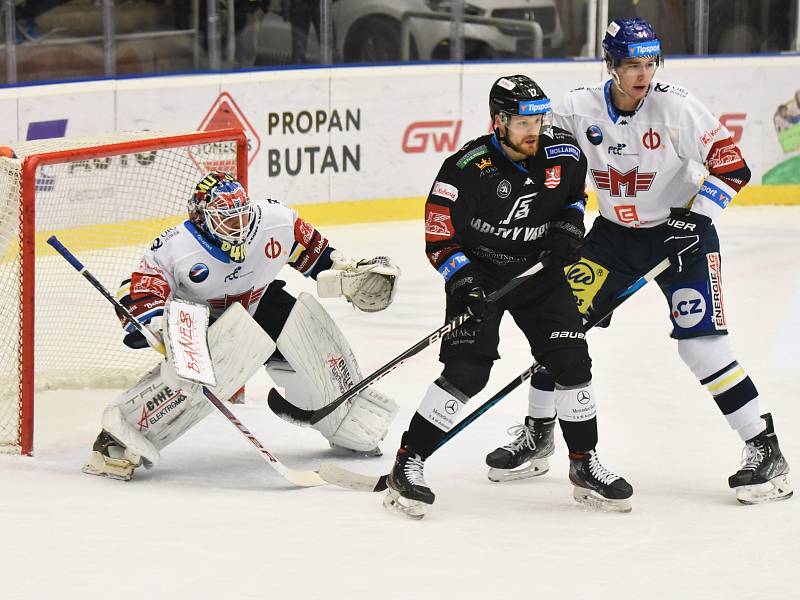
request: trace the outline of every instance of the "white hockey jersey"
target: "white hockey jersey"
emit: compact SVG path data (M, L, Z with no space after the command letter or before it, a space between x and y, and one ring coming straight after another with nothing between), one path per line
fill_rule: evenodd
M137 318L145 322L160 314L167 299L173 297L210 306L211 318L218 318L229 305L238 302L253 315L268 285L273 282L284 265L289 264L305 275L311 274L317 262L329 245L328 240L311 225L300 218L295 211L276 201L253 202L253 224L243 246L244 256L242 261L233 261L223 249L209 242L191 221L169 229L156 238L118 294L121 300ZM133 331L132 325L123 321L126 331Z
M554 124L573 132L588 160L587 178L598 191L599 210L603 217L626 227L654 227L666 221L671 207L691 206L691 210L714 219L749 180L749 170L730 133L704 105L685 89L670 83L653 81L647 95L632 115L620 114L611 101L612 80L603 83L570 91L554 109Z

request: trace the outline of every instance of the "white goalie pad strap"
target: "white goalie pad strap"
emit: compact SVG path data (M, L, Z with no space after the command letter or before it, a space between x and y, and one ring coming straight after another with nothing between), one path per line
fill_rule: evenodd
M356 262L341 258L336 251L332 255L334 265L317 276L317 285L318 295L323 298L343 296L357 308L366 312L375 312L387 308L393 300L396 290L396 283L401 273L399 268L387 257L381 256Z
M556 412L558 418L565 421L578 422L586 421L596 416L596 406L595 393L592 384L588 383L587 385L565 389L560 389L557 387L553 393L555 400Z
M399 408L395 400L368 386L355 397L350 408L333 436L328 439L336 445L359 451L369 451L373 449L385 438L389 427Z
M328 404L362 379L360 368L347 340L322 306L310 294L300 293L277 341L277 347L288 363L279 367L271 360L267 370L278 385L285 388L287 401L305 409L316 410ZM351 402L345 402L330 415L313 426L329 439L333 436L350 408Z

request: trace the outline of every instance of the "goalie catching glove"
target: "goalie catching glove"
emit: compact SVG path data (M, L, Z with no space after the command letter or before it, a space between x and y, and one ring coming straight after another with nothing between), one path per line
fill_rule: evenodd
M388 257L380 256L369 259L355 260L346 258L338 250L331 253L332 267L317 276L317 290L319 298L330 298L343 296L358 309L365 312L376 312L387 308L393 300L396 289L396 283L401 271Z

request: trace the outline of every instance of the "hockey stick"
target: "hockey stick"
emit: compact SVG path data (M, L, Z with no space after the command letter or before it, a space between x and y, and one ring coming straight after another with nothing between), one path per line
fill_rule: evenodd
M268 405L278 416L298 425L308 426L318 422L333 412L342 404L356 395L362 390L387 374L406 360L438 341L444 336L464 324L471 316L469 312L463 312L430 334L359 382L328 404L316 410L302 409L287 401L276 389L272 388L268 395ZM539 272L543 267L542 263L537 263L508 282L503 286L486 297L486 303L495 302L512 291L531 276Z
M206 397L240 432L258 451L262 458L276 471L293 484L302 487L309 487L327 484L315 471L300 471L289 468L282 463L268 450L257 439L221 401L203 385L203 392ZM117 313L125 316L139 332L143 335L150 345L160 353L166 356L166 351L162 341L147 328L124 306L87 269L55 236L51 236L47 241L54 249L82 275L114 306Z
M353 472L330 463L323 463L319 470L319 475L328 482L337 486L362 491L371 491L378 492L386 489L388 474L377 476L369 476ZM531 377L534 372L540 367L539 363L534 363L458 423L444 436L437 446L436 451L440 448ZM640 277L627 288L619 293L612 301L611 306L599 316L594 316L587 320L584 327L588 330L607 317L626 300L648 282L654 279L670 266L669 258L665 258L649 271Z

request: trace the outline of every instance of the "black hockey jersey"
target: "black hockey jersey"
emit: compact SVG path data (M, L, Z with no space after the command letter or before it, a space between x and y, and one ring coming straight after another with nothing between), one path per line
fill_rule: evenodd
M516 162L509 158L494 134L488 134L469 142L456 153L446 159L438 174L427 199L425 215L426 252L431 263L447 281L459 270L471 263L493 287L498 287L536 263L543 248L541 242L553 220L582 222L586 198L584 189L587 166L586 159L573 136L565 130L553 127L551 135L541 135L538 152L526 161Z

